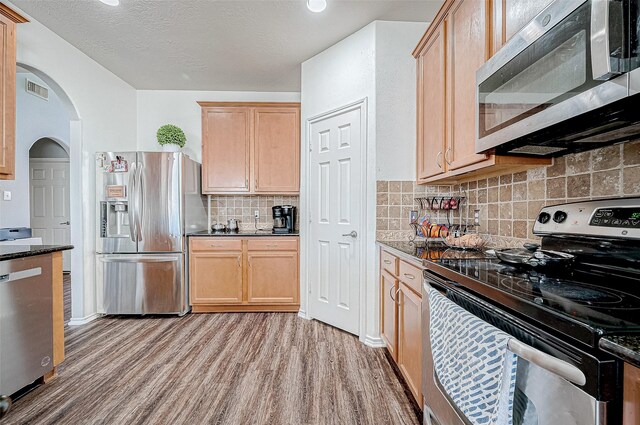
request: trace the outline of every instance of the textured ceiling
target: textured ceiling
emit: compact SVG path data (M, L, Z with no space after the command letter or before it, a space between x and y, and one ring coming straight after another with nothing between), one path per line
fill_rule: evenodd
M311 57L375 20L408 21L431 21L443 0L349 0L328 0L327 10L318 14L307 11L305 0L255 1L236 0L228 1L200 0L122 0L119 7L110 7L96 0L13 0L14 4L137 89L300 91L300 63Z

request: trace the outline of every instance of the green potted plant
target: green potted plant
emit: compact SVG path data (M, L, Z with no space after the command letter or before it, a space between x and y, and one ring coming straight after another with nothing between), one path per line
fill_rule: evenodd
M168 152L176 152L185 146L186 142L186 137L182 129L176 126L171 124L167 124L160 127L157 132L157 138L158 144L162 146L163 151Z

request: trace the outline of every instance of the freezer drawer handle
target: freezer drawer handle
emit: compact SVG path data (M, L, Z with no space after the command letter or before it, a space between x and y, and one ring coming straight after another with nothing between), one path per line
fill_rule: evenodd
M101 257L100 260L106 263L112 262L127 263L151 263L172 262L177 261L180 257L172 256L159 256L155 257L149 256L136 256L134 257L128 257L124 258L120 257Z

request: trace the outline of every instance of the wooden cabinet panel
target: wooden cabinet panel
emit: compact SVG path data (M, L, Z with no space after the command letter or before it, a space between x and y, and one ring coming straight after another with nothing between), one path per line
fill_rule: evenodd
M418 59L418 84L417 103L418 119L417 138L418 142L417 165L418 181L441 174L445 171L443 159L446 139L446 128L445 105L446 94L445 77L446 68L445 51L445 24L443 21L433 33L427 42L426 46Z
M400 289L398 293L398 353L397 360L398 366L418 404L422 407L422 341L421 318L421 298L404 284L400 282Z
M640 369L633 366L625 362L624 368L623 401L623 425L636 425L640 424Z
M399 266L399 271L398 278L409 287L418 293L421 293L422 279L422 269L416 267L406 262L401 260Z
M448 165L447 169L453 170L485 160L488 156L475 154L476 126L476 70L484 64L489 57L489 37L490 31L488 15L488 2L475 0L457 0L453 5L446 19L448 38L448 51L447 64L449 80L447 87L448 111L449 127L447 148L444 154L444 158Z
M291 250L298 251L298 237L288 237L280 239L273 237L267 237L265 238L259 238L249 239L247 243L249 251L255 250L257 251L262 250L266 251L277 250Z
M15 21L0 13L0 134L0 179L15 179L15 141L16 101L16 25ZM2 5L2 14L6 6Z
M249 192L250 126L250 110L246 107L212 107L202 109L203 120L202 173L202 193L237 192Z
M190 245L191 250L195 252L200 251L242 251L242 239L230 239L219 237L199 237L197 238L191 238Z
M398 274L398 258L391 254L385 251L381 251L381 267L396 277Z
M294 193L299 191L300 157L300 122L299 107L277 107L275 108L255 108L254 118L254 191L264 193L283 193L290 192Z
M247 301L252 304L299 304L298 251L273 251L253 252L249 251L247 256L248 270L247 274L248 280L248 294Z
M192 253L190 260L190 300L192 304L242 304L243 286L242 257L242 251L235 252L220 252Z
M397 333L398 323L397 319L398 315L397 295L399 283L395 277L386 271L382 270L381 275L381 336L394 360L397 360Z
M492 54L494 54L514 35L518 32L540 12L554 0L497 0L493 2L493 41Z

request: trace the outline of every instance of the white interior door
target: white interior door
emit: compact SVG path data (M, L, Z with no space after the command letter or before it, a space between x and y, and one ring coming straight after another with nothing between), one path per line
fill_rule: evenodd
M30 159L30 222L34 237L42 237L43 244L66 245L70 244L70 218L69 207L70 203L69 186L69 161L65 161L41 159ZM63 251L63 271L70 271L70 251Z
M355 334L359 333L359 308L361 233L361 214L364 185L361 175L364 159L362 151L364 133L361 129L362 111L360 107L350 107L310 122L309 130L310 144L309 175L310 222L309 233L309 310L311 317Z

